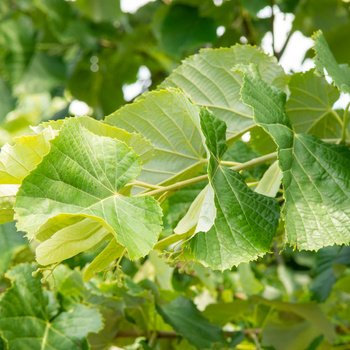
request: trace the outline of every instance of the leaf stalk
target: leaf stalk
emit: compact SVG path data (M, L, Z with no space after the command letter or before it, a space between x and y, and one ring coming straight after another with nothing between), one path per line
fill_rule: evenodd
M140 193L137 197L144 196L148 195L153 196L169 191L175 191L188 186L191 185L208 180L208 175L206 174L201 176L195 177L187 180L181 181L171 185L156 189L152 191ZM269 154L253 159L247 162L236 165L230 168L231 169L237 171L249 169L273 160L277 159L277 151Z
M350 102L349 102L346 107L344 111L343 123L342 128L342 133L341 137L340 144L346 144L346 135L347 129L348 115L350 106Z

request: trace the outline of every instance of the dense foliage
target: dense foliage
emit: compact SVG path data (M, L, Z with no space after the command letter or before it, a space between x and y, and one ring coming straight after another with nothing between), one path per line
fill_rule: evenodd
M336 25L327 28L321 19L335 8L322 3L309 11L314 2L277 1L280 10L297 14L293 26L309 36L313 31L315 68L305 73L286 74L276 59L255 46L238 44L226 48L243 36L251 43L259 43L272 21L256 16L266 2L225 1L218 7L210 1L180 1L150 3L131 16L113 7L114 1L22 1L5 1L0 7L4 21L0 29L4 51L1 62L4 97L3 124L9 136L26 128L34 120L12 110L26 100L46 98L50 111L28 136L17 137L0 152L0 275L0 349L96 349L109 349L112 345L127 349L232 349L305 350L347 349L350 342L349 288L350 284L350 139L349 104L344 110L332 108L341 93L350 94L349 56L334 46L333 32L348 30L349 6L340 1L336 9ZM114 112L123 102L122 85L134 80L141 62L149 67L154 89ZM93 116L60 118L66 115L73 96L87 102L93 109ZM187 58L176 68L180 58L209 43L213 46ZM218 38L215 33L218 25L226 26L226 33ZM63 111L54 110L58 98ZM12 121L21 126L17 128L8 128ZM284 47L275 56L282 57ZM249 133L250 141L241 140Z

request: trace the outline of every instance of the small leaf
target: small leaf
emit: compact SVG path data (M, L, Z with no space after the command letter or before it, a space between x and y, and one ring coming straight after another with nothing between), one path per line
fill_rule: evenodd
M54 217L61 222L65 222L71 218L77 219L76 223L65 227L57 231L48 239L39 245L36 249L36 260L41 265L47 265L64 260L74 256L95 246L107 236L110 232L97 221L74 215L75 216L61 214L61 215Z
M21 182L41 161L44 156L49 152L50 148L49 141L53 139L58 133L51 128L47 128L37 135L31 136L25 136L14 139L15 145L11 147L8 143L2 147L0 155L0 184L21 184Z
M195 227L194 234L198 232L207 232L213 226L216 215L216 209L214 203L214 195L212 187L208 184L199 194L193 202L185 216L182 218L174 230L177 235L180 235L186 233Z
M0 226L0 257L1 255L0 264L0 275L2 275L7 271L10 266L11 261L16 252L25 247L28 242L23 236L23 232L17 232L14 222L10 222Z
M222 330L217 326L212 325L199 311L191 300L179 295L176 299L165 305L157 305L157 310L163 318L165 322L171 325L177 333L187 339L190 343L198 348L211 348L215 343L222 344L224 340L224 335Z
M94 277L95 273L102 271L108 267L111 263L121 256L125 248L119 244L117 242L114 238L108 245L91 263L86 269L84 273L83 278L84 282L88 282L90 280Z
M315 75L313 69L305 73L297 73L292 76L289 84L289 88L291 93L286 104L286 111L297 133L301 132L310 133L320 138L340 138L342 130L342 117L339 116L338 112L332 109L335 102L339 99L340 93L337 88L329 84L326 80Z
M312 303L290 303L279 301L270 300L266 300L258 296L254 296L253 299L258 302L274 307L279 310L294 313L311 323L318 330L325 336L328 341L332 343L336 338L336 334L333 326L319 306L319 305Z
M277 161L275 161L264 174L262 178L259 182L259 183L255 189L255 192L265 195L269 197L275 197L280 187L282 178L282 173L280 169Z
M316 72L317 75L324 76L324 70L325 68L328 74L332 79L334 83L339 89L341 91L345 93L350 93L350 69L348 65L338 65L323 35L322 31L318 31L311 37L315 40L314 49L316 54L315 58Z

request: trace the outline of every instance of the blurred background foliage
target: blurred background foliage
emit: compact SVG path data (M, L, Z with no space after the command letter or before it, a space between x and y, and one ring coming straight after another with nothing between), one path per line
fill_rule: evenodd
M132 13L123 13L119 0L1 0L0 5L0 116L1 129L0 143L3 144L13 136L27 132L29 124L36 124L42 119L58 119L74 112L70 105L73 101L84 101L90 108L86 112L100 119L116 110L138 94L155 87L186 57L197 52L202 47L228 47L237 43L257 45L261 46L275 26L274 19L276 13L295 18L281 48L271 51L280 59L294 32L300 32L308 38L317 28L323 30L334 54L339 62L350 63L350 46L344 44L350 36L349 3L339 0L184 0L158 0L149 2ZM126 0L129 4L138 1Z
M73 103L85 102L83 110L97 119L101 119L145 91L155 88L186 57L197 52L202 47L228 47L237 43L260 45L270 36L272 44L271 52L279 59L283 57L294 33L300 33L309 38L315 30L322 29L337 61L350 64L350 39L349 2L338 0L158 0L146 3L134 13L124 13L118 0L1 0L0 6L0 145L17 135L30 134L30 125L35 125L43 120L64 118L74 113ZM80 269L93 260L96 253L84 253L69 260L55 271L57 283L55 289L63 308L68 310L73 303L98 304L110 328L88 338L94 349L107 349L112 344L127 349L195 349L194 343L188 342L192 335L183 330L183 340L166 339L149 342L149 336L154 329L167 331L173 329L162 320L172 311L161 305L164 301L177 300L180 295L189 299L181 304L193 308L192 300L201 312L196 321L201 327L202 315L213 324L228 331L253 328L258 331L241 333L231 338L230 349L270 349L283 350L350 349L350 247L326 247L317 252L295 252L289 249L280 254L282 237L278 236L275 243L275 252L249 264L242 264L231 271L215 272L196 264L187 275L179 273L181 264L174 269L153 253L138 261L122 260L125 285L119 288L110 271L105 278L99 276L87 284L83 285ZM3 275L8 269L21 263L34 261L35 242L28 243L21 233L16 231L14 223L0 225L0 293L5 291L11 282ZM163 236L170 234L203 186L197 185L179 191L162 205L167 214ZM274 42L276 13L292 17L291 27L279 49ZM258 156L249 145L239 140L230 151L242 162ZM118 330L131 330L143 336L135 340L116 338ZM267 167L262 166L244 174L250 179L259 180ZM336 331L325 322L320 323L320 313L326 316ZM171 327L176 329L176 316ZM314 302L320 303L315 312ZM311 57L310 52L306 52L305 58Z

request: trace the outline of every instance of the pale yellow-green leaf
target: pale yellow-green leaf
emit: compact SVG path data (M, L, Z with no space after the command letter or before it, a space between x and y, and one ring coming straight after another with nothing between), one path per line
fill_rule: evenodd
M198 232L207 232L213 226L216 215L216 209L214 203L214 195L212 187L208 184L199 194L193 202L185 216L182 218L174 230L175 234L180 235L186 233L195 227L194 234Z
M14 139L16 145L12 146L7 144L2 147L0 155L0 184L21 184L22 180L39 164L44 156L49 152L50 148L49 141L59 133L51 128L47 128L37 135L31 136L25 136Z
M119 258L125 249L124 247L117 243L117 241L113 238L107 246L91 263L86 269L84 273L83 278L84 282L88 282L90 280L94 277L95 273L102 271L108 267L112 262Z
M278 162L276 161L267 169L259 183L255 189L255 192L271 197L275 197L280 187L282 178L283 176L282 172L279 167Z
M56 232L48 239L39 245L36 249L36 260L41 265L47 265L67 259L76 255L93 247L106 237L111 232L103 227L99 222L89 219L84 219L72 225L67 226ZM65 220L64 215L60 215L63 223Z
M89 117L84 116L82 117L78 117L77 119L81 125L96 135L100 136L104 136L117 139L120 141L124 142L130 147L140 156L142 163L145 163L150 160L153 156L154 148L150 141L149 141L144 138L139 134L134 132L130 133L123 129L118 128L107 124L102 121L98 121L94 119ZM60 120L54 121L44 122L37 127L32 129L37 133L49 127L50 127L54 130L60 131L65 122L68 118L64 120Z

